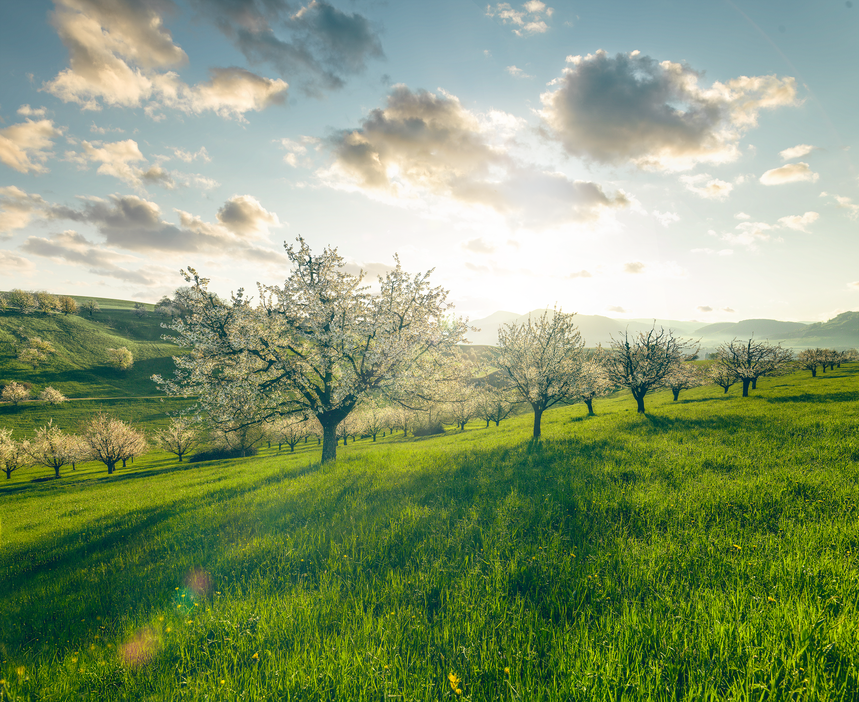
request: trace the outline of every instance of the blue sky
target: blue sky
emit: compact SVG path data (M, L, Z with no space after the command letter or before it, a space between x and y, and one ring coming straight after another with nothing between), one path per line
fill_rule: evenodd
M859 294L857 141L856 38L859 34L859 10L849 2L602 2L598 3L332 2L277 0L58 0L3 4L0 14L0 289L16 287L154 301L182 284L178 269L193 265L220 292L279 282L286 274L282 245L301 235L314 247L336 246L354 271L365 269L371 280L399 255L407 271L432 269L461 312L477 319L499 309L521 312L551 305L586 314L721 321L760 317L815 321L858 306Z

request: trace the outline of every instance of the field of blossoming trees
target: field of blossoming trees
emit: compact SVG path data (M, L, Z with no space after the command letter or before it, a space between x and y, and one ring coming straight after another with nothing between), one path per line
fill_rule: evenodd
M639 414L628 390L595 400L591 417L582 403L546 411L540 441L533 440L533 414L520 414L495 425L474 419L441 435L357 437L339 448L337 459L321 465L316 441L281 448L262 442L257 456L182 464L166 451L152 450L109 477L102 463L84 462L55 481L50 470L21 470L0 482L0 698L4 700L620 700L853 700L859 687L859 564L859 364L847 363L815 378L807 371L761 379L749 397L711 385L685 390L676 402L669 388L648 394L647 414ZM159 400L116 401L113 409L148 432L167 423ZM55 422L83 411L69 403L56 407ZM21 428L37 403L13 413Z

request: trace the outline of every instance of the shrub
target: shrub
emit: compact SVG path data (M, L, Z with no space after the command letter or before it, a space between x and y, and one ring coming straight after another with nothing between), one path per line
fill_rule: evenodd
M17 406L22 401L29 399L31 395L31 391L26 385L13 381L4 386L0 395L0 396L4 402L10 402Z
M190 462L200 462L214 460L220 460L245 457L253 456L257 454L257 447L251 447L243 449L223 446L224 447L216 447L201 451L196 453L187 460Z

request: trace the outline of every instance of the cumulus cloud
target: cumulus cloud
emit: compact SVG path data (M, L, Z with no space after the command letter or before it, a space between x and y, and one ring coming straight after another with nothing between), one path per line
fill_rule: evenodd
M21 248L26 252L61 262L84 267L91 273L114 278L125 282L153 286L164 280L164 270L159 271L161 275L153 275L145 270L134 270L121 266L120 262L136 261L134 257L106 250L98 244L91 242L74 230L68 230L48 237L29 237Z
M566 277L571 279L584 278L589 278L593 277L591 273L586 270L582 269L582 270L568 274Z
M512 66L507 66L505 70L513 77L518 78L533 78L534 76L528 74L523 70L514 65L510 65Z
M53 139L61 135L61 130L55 128L51 120L42 119L37 121L29 119L22 123L15 124L0 130L0 162L21 173L33 172L38 173L44 173L49 170L43 164L52 154L49 150L53 145Z
M257 245L252 241L258 232L251 223L254 198L246 195L238 207L240 211L250 200L249 211L237 212L234 206L238 197L228 201L218 214L225 212L230 226L206 222L199 217L181 210L175 210L180 220L180 227L165 221L157 204L136 196L113 196L108 200L93 197L84 199L80 209L55 205L47 213L51 219L59 219L92 224L108 244L128 250L148 253L162 251L204 252L209 254L235 255L267 262L284 260L283 254ZM275 219L274 215L259 207L265 215L256 214L264 220L266 216Z
M569 179L562 174L518 162L509 155L506 145L518 126L516 119L504 114L477 115L463 108L457 98L444 93L437 95L424 91L413 92L399 84L389 94L386 107L374 109L358 129L341 131L327 142L335 158L332 169L321 175L336 187L344 183L393 202L421 202L431 195L464 204L488 207L517 223L544 226L565 222L597 219L605 210L627 206L628 200L622 192L609 197L597 183Z
M146 161L136 141L129 139L117 142L81 142L83 152L67 152L66 157L84 167L89 163L99 163L97 174L112 176L138 189L143 189L146 184L159 185L172 190L176 185L169 173L159 165L154 165L148 168L139 167L133 164Z
M755 250L760 243L772 240L781 241L777 237L773 237L772 231L774 227L766 223L760 222L742 222L735 227L735 231L723 234L721 238L733 244L744 246L751 250Z
M608 311L618 313L626 313L626 311L623 307L619 306L610 306L606 308Z
M193 0L202 17L213 22L233 43L251 64L268 63L284 77L300 76L302 90L312 94L343 87L348 76L364 72L368 60L384 58L378 33L369 20L360 14L343 12L327 2L315 0L304 6L289 0Z
M86 110L100 110L102 104L127 107L146 105L147 114L157 118L160 107L169 107L192 113L210 110L220 115L241 120L245 112L264 108L284 101L287 88L285 81L264 78L240 68L212 68L210 81L193 86L185 84L172 69L186 65L188 58L184 51L173 43L170 33L163 25L163 13L173 5L166 0L157 0L145 3L128 0L55 0L56 9L50 17L69 53L69 66L42 88L66 102L78 103Z
M44 117L47 111L45 107L36 108L32 108L29 104L24 104L17 110L17 114L27 117Z
M38 195L29 194L15 186L0 187L0 235L8 234L15 230L24 228L31 220L33 216L44 208L47 203Z
M652 214L657 221L663 226L667 227L671 224L680 220L679 214L672 212L666 212L662 213L657 210L653 210Z
M799 162L786 165L766 171L760 178L760 182L765 185L776 185L795 182L816 182L819 178L819 174L812 172L809 165L804 162Z
M735 313L735 310L729 307L724 307L720 309L722 310L721 311L728 313Z
M208 153L205 146L199 149L198 151L194 152L178 148L174 148L173 151L175 157L187 163L190 163L197 160L201 160L205 162L211 162L211 158Z
M811 211L809 211L801 215L796 215L783 217L778 220L780 226L807 233L808 231L807 227L815 222L819 217L819 213Z
M734 219L741 220L750 220L751 216L744 212L739 212L734 215Z
M299 165L310 166L310 160L305 158L308 153L309 148L314 147L319 143L317 138L306 136L302 136L300 141L296 141L288 138L283 138L278 140L281 145L287 152L283 158L284 162L293 167L298 167Z
M707 313L712 312L713 308L709 306L699 306L695 309L700 312Z
M699 174L692 176L681 176L680 179L688 190L706 199L721 200L726 199L734 187L731 183L710 177L709 174Z
M851 219L855 219L859 218L859 204L853 203L852 198L828 193L824 191L821 193L821 197L832 197L835 201L838 207L847 211L848 215Z
M267 233L269 226L280 226L277 215L266 210L257 199L249 195L240 195L230 199L218 210L217 219L226 229L235 234L243 237L263 233Z
M645 268L645 264L641 262L628 262L624 264L623 269L625 273L636 274L643 272Z
M530 0L518 7L522 9L516 9L508 3L499 3L494 6L488 4L485 11L488 17L498 18L503 24L514 26L513 32L518 36L526 36L548 32L549 27L546 21L553 15L554 10L539 0Z
M13 275L28 274L34 272L36 267L30 260L9 251L0 250L0 271L5 275Z
M853 281L855 282L848 283L848 287L855 290L859 290L859 281Z
M813 146L805 144L801 144L781 151L779 153L783 160L791 160L795 158L800 158L810 153L817 148Z
M796 104L795 79L772 76L740 77L705 88L698 84L702 74L685 64L668 61L659 62L636 51L611 57L603 50L584 56L570 56L562 76L551 83L554 88L541 95L543 106L541 114L548 135L560 142L568 154L605 163L631 162L642 168L658 170L686 170L701 162L722 163L733 161L739 156L738 142L743 133L756 125L760 110Z

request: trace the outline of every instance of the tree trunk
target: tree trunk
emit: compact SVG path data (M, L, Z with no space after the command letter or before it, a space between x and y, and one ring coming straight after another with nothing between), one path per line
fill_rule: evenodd
M502 420L495 420L495 425L497 428L500 424L500 421ZM487 425L488 427L488 422Z
M125 468L127 467L127 460L128 459L124 458L122 460L122 467Z
M817 371L816 367L810 369L811 371L812 377L816 377Z
M336 435L336 431L338 423L332 423L328 425L323 425L322 452L322 457L321 461L323 464L336 459L336 451L338 440Z
M756 390L757 378L753 378L752 380L751 387L752 390Z
M724 393L727 394L730 386L726 386L725 388L724 386Z
M749 386L751 382L751 380L747 378L743 378L742 381L743 387L742 396L744 397L748 397Z
M54 466L55 474L55 478L60 478L60 466Z
M584 401L587 407L589 416L593 416L596 414L593 410L592 404L593 402L593 398L589 398L591 399L585 399Z
M673 397L674 401L678 401L681 390L680 389L676 389L676 390L672 388Z
M484 428L488 428L490 424L490 420L485 420L486 422L486 427Z
M534 411L534 416L533 439L539 439L541 435L541 420L542 414L544 410L535 408Z
M376 433L372 434L372 441L375 442L376 442L377 435L375 434Z
M11 475L13 471L13 470L7 467L8 468L4 468L6 474L7 480L11 479Z
M644 393L640 394L633 392L633 396L637 402L637 412L644 414L645 412L645 408L644 399L645 395Z
M108 473L109 475L113 473L115 469L115 462L109 462L105 465L107 465Z

